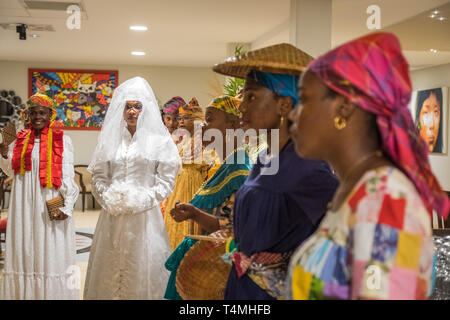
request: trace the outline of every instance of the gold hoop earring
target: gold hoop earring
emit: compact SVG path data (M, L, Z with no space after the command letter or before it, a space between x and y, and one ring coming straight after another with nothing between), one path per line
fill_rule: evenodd
M284 116L282 116L281 118L280 125L280 129L284 124Z
M346 119L345 119L341 117L336 116L334 119L334 123L335 127L337 130L341 130L345 128L346 126Z

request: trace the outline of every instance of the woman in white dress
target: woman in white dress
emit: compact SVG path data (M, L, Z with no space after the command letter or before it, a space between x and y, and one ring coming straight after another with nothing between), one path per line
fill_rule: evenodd
M93 175L92 185L93 193L102 208L95 232L88 265L84 294L84 299L162 299L169 276L164 264L171 251L159 204L173 191L176 176L181 168L181 161L176 147L167 129L162 122L155 96L150 86L145 79L137 77L128 80L119 86L115 91L104 121L98 144L88 169Z
M0 291L0 299L79 299L78 278L79 274L76 270L76 252L73 210L79 191L74 181L73 150L71 139L64 135L59 123L54 121L56 114L53 102L48 96L38 93L29 98L26 111L31 127L20 131L14 144L9 147L1 143L0 167L9 176L14 176L9 208L6 238L6 253L5 264ZM56 215L49 215L45 202L60 196L64 197L64 205Z

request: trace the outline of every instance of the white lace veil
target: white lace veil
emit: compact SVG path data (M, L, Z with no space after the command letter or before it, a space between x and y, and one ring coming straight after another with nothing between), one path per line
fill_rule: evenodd
M157 102L152 89L146 80L140 77L135 77L126 81L116 88L106 114L98 140L97 146L95 150L90 164L88 169L91 173L96 165L114 159L124 136L122 131L126 130L126 123L123 116L126 101L140 101L142 104L142 110L138 119L136 133L135 132L137 145L142 157L146 159L167 162L172 162L176 164L177 174L181 167L181 162L177 148L171 137L169 132L163 123Z

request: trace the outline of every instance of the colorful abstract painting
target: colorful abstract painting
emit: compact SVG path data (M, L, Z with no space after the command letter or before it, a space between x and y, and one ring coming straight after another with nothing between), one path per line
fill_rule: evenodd
M100 130L110 101L114 90L118 85L118 71L96 70L72 70L50 69L29 69L29 96L39 91L50 96L58 103L56 120L61 122L66 129L83 130Z

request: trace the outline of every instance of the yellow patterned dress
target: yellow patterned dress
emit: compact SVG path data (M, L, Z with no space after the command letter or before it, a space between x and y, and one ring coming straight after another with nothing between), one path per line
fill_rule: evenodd
M184 239L187 234L200 234L201 232L199 225L190 221L186 221L179 223L176 222L169 213L174 207L176 202L187 203L190 201L206 179L210 165L204 161L193 161L194 157L192 156L190 161L187 161L183 155L187 148L191 147L191 143L187 142L180 142L180 155L183 160L182 170L176 179L174 191L167 199L165 206L164 220L168 234L172 250L174 250ZM197 155L197 152L193 152L193 155Z

